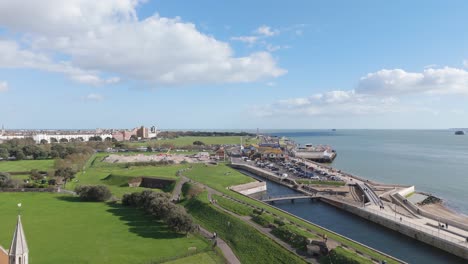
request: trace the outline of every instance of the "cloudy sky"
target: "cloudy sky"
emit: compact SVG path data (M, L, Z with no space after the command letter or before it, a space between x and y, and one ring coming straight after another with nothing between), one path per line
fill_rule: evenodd
M285 129L306 128L434 128L468 127L468 1L455 1L316 1L300 0L294 1L248 0L228 1L206 0L189 1L179 0L2 0L0 4L0 120L7 128L67 128L130 127L154 124L163 129L174 128L224 129L267 128Z

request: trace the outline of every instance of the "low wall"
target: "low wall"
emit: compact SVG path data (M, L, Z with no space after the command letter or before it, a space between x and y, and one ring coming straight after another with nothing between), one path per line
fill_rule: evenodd
M379 215L369 212L357 207L333 200L325 197L321 197L321 200L329 204L359 216L373 222L381 225L425 243L433 246L460 257L468 260L468 248L458 244L443 239L416 229L414 228L389 219Z
M415 191L415 186L410 186L410 187L403 189L399 191L398 190L398 194L399 194L404 197L407 197L405 196L411 193L414 193Z
M267 188L266 182L253 182L249 183L235 186L231 186L230 189L244 195L251 195L257 193L264 192L268 189Z

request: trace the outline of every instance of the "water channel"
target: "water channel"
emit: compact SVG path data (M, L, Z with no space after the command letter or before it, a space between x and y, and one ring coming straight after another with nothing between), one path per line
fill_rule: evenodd
M275 202L273 206L281 209L352 239L410 263L438 264L441 263L467 263L466 261L449 253L428 245L359 217L319 201L302 200L298 200L293 203L286 201ZM246 171L241 171L242 173L267 183L267 196L289 195L299 193L291 189L253 174Z

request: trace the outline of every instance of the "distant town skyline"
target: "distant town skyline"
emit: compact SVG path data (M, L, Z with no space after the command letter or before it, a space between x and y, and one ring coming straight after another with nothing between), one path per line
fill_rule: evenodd
M399 129L442 129L468 126L468 16L468 1L393 1L389 2L361 1L246 1L224 2L204 0L190 2L179 0L62 1L58 0L12 0L0 2L0 123L8 129L54 129L131 128L141 124L155 124L162 129L224 129L228 130L281 129Z

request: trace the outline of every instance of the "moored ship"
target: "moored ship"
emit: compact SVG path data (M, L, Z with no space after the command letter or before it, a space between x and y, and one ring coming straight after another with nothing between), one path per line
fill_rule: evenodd
M310 160L318 162L329 163L330 163L335 159L336 155L337 155L335 150L334 150L329 146L325 146L321 145L315 146L311 144L305 144L305 146L303 147L296 147L292 152L293 156L296 157Z

